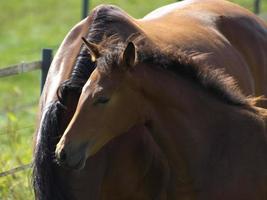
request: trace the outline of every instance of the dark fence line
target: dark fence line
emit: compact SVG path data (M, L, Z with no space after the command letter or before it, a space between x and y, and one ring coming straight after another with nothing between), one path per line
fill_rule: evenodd
M259 0L254 0L254 12L255 14L259 14L260 12L260 7L261 1Z
M83 19L87 17L89 13L89 0L83 0L82 9L82 14L81 19Z
M23 171L32 167L32 166L31 162L30 164L27 164L19 166L9 170L5 171L1 173L0 172L0 177L4 177L10 175L12 175L18 172Z
M43 49L42 53L42 57L41 74L41 87L40 91L42 92L46 79L48 72L50 66L53 58L53 53L52 49Z

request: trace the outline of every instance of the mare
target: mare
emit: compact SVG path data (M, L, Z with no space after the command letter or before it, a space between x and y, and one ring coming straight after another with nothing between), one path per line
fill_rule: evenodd
M201 199L205 200L218 199L259 199L267 199L266 182L267 162L264 158L267 152L266 137L266 110L257 106L266 107L264 100L247 96L267 95L266 69L267 31L266 24L250 12L226 1L208 0L188 0L160 8L139 20L133 18L117 7L104 5L95 8L90 16L75 26L65 38L52 63L40 102L39 124L37 128L35 141L33 181L36 199L141 199L173 199L186 200Z

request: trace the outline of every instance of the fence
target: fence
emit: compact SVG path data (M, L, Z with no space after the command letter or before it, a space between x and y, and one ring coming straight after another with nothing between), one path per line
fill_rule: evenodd
M53 57L53 50L51 49L44 48L41 53L42 57L41 61L35 61L27 63L23 63L12 65L2 69L0 69L0 78L2 77L6 77L15 75L19 74L36 70L41 70L41 76L40 89L41 93L44 86L48 71L52 61ZM28 163L11 169L0 173L0 178L3 177L31 168L32 164ZM88 15L89 5L89 0L82 0L82 11L81 18L83 19Z
M10 76L27 72L39 69L41 70L41 91L42 91L46 78L50 65L52 61L53 56L53 52L52 49L43 49L42 52L42 60L40 61L36 61L28 63L22 63L14 65L1 69L0 70L0 78ZM89 5L89 0L82 0L82 13L81 18L83 19L88 15Z
M14 65L1 69L0 70L0 78L3 77L12 76L14 75L23 73L28 72L39 69L41 70L41 92L44 85L49 68L50 65L52 61L53 55L52 57L53 52L52 49L43 49L42 52L42 60L40 61L35 61L28 63L22 63Z
M254 12L255 14L259 14L260 12L260 5L261 1L259 0L255 0L254 3Z
M42 52L42 60L40 61L36 61L28 63L22 63L10 66L3 69L0 69L0 78L10 76L27 72L35 70L41 70L41 77L40 90L42 91L50 65L52 61L53 56L53 52L52 49L43 49ZM25 164L6 171L0 173L0 177L8 176L20 171L30 168L33 165L29 164ZM82 0L82 13L81 18L83 19L88 15L89 5L89 0ZM254 12L257 14L261 13L260 12L260 6L261 0L254 0Z

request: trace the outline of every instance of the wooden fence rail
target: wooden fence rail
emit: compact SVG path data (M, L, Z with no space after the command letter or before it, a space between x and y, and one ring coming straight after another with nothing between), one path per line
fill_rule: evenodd
M41 93L45 83L46 77L53 57L53 53L52 49L43 49L42 52L42 60L40 61L35 61L27 63L22 62L22 63L9 66L0 70L0 78L2 77L6 77L15 75L23 73L28 72L39 69L40 71L41 69Z
M26 72L32 71L37 69L41 69L41 61L33 61L35 62L25 63L23 62L19 64L9 66L5 68L1 69L0 70L0 78L3 77L11 76L19 74Z
M10 175L12 175L18 172L23 171L32 167L32 166L31 162L30 164L27 164L16 167L6 171L0 173L0 177L4 177Z

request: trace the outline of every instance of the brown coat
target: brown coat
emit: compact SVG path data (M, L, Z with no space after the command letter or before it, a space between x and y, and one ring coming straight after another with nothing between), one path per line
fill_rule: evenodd
M58 173L62 180L62 184L69 182L71 192L79 199L183 199L196 199L197 194L201 194L199 199L250 199L254 197L258 199L266 199L265 178L259 178L263 172L266 162L258 159L250 153L247 159L243 157L239 160L229 152L220 152L225 143L219 145L216 153L209 151L210 144L201 141L202 137L191 141L190 149L182 142L190 139L179 135L174 135L181 130L189 130L195 134L207 132L207 137L213 137L214 132L219 132L217 140L224 139L219 137L224 134L225 121L240 126L246 137L244 142L249 148L241 152L242 157L247 154L252 148L260 158L265 150L263 136L251 137L256 140L250 143L250 133L256 130L261 133L264 128L262 121L256 114L234 108L217 102L207 103L209 98L205 96L202 103L220 113L216 126L210 127L206 120L210 121L214 120L209 111L195 102L194 107L204 116L199 120L193 120L189 123L190 118L176 118L178 124L170 124L171 115L175 116L175 112L167 112L163 109L158 108L158 113L162 114L162 119L157 119L155 134L160 134L165 131L171 134L165 146L170 153L168 162L163 158L154 139L147 130L142 127L138 127L109 143L94 156L89 158L83 172L68 171L58 168ZM92 42L99 43L105 34L115 33L125 40L133 33L138 32L154 42L161 49L176 49L183 52L193 59L201 66L208 66L224 69L226 73L234 77L243 93L247 95L267 95L267 25L251 13L231 3L221 0L188 0L178 3L172 4L154 11L141 19L134 19L118 8L111 6L100 6L95 9L90 16L75 26L65 38L52 63L40 102L40 118L44 118L45 108L51 103L57 99L56 92L61 83L69 78L81 46L81 36L90 35L100 14L110 17L108 23L98 30L99 38ZM217 157L222 155L230 155L230 161L238 164L253 160L260 164L259 171L254 174L255 164L227 166L228 158L223 157L222 167ZM230 170L225 173L228 177L232 169L236 173L231 177L233 182L229 185L229 178L223 175L221 181L215 182L224 168ZM181 150L193 155L194 159L186 160L179 153L177 145L186 146ZM190 109L189 117L195 116L196 110L191 108L187 100L180 98L183 105L178 106ZM213 160L206 158L208 152L218 166L205 166L198 160L207 159L212 164ZM147 80L147 87L154 88L155 96L159 94L153 80ZM236 129L229 126L228 137L239 144L237 138L231 138L232 134L236 133ZM62 119L67 127L73 113ZM184 93L188 92L193 98L196 92L187 88ZM143 170L148 168L152 170L144 177ZM147 154L140 154L139 148L145 148ZM163 83L174 82L166 76ZM256 185L249 181L251 177L260 179L255 180ZM253 148L259 144L263 146L259 151ZM41 131L37 130L37 140L41 138ZM84 123L80 129L84 130L88 124ZM252 175L243 175L248 171L252 170ZM186 169L189 162L192 169ZM166 164L173 171L166 170ZM122 161L123 169L118 170ZM198 91L199 96L203 95L202 91ZM133 176L127 176L130 170ZM177 137L178 144L172 136ZM241 126L244 121L247 126ZM232 144L229 149L236 147ZM237 192L232 190L245 190ZM215 169L211 173L209 169ZM197 190L203 188L202 192ZM192 124L196 125L191 129ZM181 84L186 84L181 80ZM240 147L244 147L241 142ZM197 168L201 164L201 168Z

